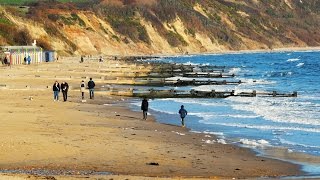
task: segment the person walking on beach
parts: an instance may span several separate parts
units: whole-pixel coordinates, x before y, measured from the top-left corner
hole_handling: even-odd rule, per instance
[[[184,120],[185,116],[186,118],[187,112],[185,108],[184,110],[184,105],[181,105],[181,109],[179,111],[180,116],[181,120],[181,123],[182,127],[185,127]]]
[[[63,96],[64,102],[68,101],[67,100],[67,95],[69,87],[68,82],[67,84],[64,80],[61,84],[61,89]]]
[[[27,60],[27,61],[30,66],[31,60],[31,59],[30,55],[28,55]]]
[[[147,120],[148,105],[148,101],[147,98],[144,98],[142,101],[141,105],[141,109],[143,112],[143,120]]]
[[[6,56],[5,56],[3,61],[5,65],[8,65],[8,60]]]
[[[54,101],[59,101],[59,97],[60,87],[60,83],[59,85],[58,81],[55,81],[54,85],[53,86],[54,97]]]
[[[94,99],[94,90],[95,84],[93,80],[92,79],[91,77],[90,80],[87,85],[88,85],[89,92],[90,98],[90,99]]]
[[[80,91],[82,96],[82,100],[84,100],[85,84],[86,83],[82,80],[81,84],[80,85]]]

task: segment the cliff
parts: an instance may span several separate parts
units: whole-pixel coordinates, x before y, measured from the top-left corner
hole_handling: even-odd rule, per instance
[[[128,55],[133,54],[163,54],[213,52],[231,50],[269,49],[287,47],[303,47],[320,46],[320,34],[319,30],[320,24],[320,1],[316,0],[245,0],[241,1],[235,0],[116,0],[94,0],[89,2],[63,3],[52,0],[31,3],[25,6],[0,6],[0,45],[22,45],[31,44],[35,38],[39,45],[45,49],[52,49],[58,51],[61,55],[84,54]]]

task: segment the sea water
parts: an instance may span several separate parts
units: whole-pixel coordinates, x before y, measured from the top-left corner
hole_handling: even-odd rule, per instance
[[[193,131],[210,133],[218,135],[221,143],[235,143],[253,148],[274,147],[278,147],[285,148],[290,153],[298,152],[315,156],[320,156],[320,58],[320,52],[280,52],[258,53],[222,54],[208,55],[181,56],[162,59],[162,61],[185,64],[212,65],[221,66],[225,66],[225,73],[233,73],[237,76],[233,78],[226,78],[227,81],[236,81],[240,80],[244,83],[236,85],[207,85],[196,87],[176,87],[176,89],[217,90],[235,90],[236,93],[243,92],[251,92],[255,90],[258,92],[269,92],[276,91],[282,93],[289,93],[298,92],[298,97],[231,97],[223,99],[154,99],[149,101],[151,112],[159,122],[180,125],[178,110],[183,104],[188,112],[188,116],[185,120],[186,126]],[[311,166],[305,168],[306,171],[320,174],[320,164],[315,163]],[[140,106],[140,102],[137,101],[133,103],[136,107]],[[212,142],[209,139],[205,142]]]

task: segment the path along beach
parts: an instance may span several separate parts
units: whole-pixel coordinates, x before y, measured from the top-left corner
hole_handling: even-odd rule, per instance
[[[81,94],[79,88],[81,80],[87,82],[89,77],[93,78],[97,86],[107,85],[121,74],[128,74],[134,69],[145,73],[148,69],[118,61],[106,60],[102,63],[90,61],[79,63],[79,58],[63,58],[57,62],[28,65],[20,65],[9,67],[1,67],[0,97],[1,101],[0,108],[0,168],[1,174],[0,179],[79,179],[83,178],[94,179],[211,179],[219,178],[223,179],[242,178],[273,177],[301,175],[300,166],[281,161],[257,156],[251,150],[231,145],[215,143],[211,144],[204,143],[203,139],[215,140],[214,135],[192,133],[185,128],[157,123],[154,119],[142,120],[142,113],[130,111],[127,105],[128,99],[109,95],[103,92],[95,92],[95,99],[90,101],[88,91],[85,95],[86,103],[81,102]],[[71,86],[68,102],[62,102],[62,95],[60,92],[60,102],[53,101],[52,85],[56,79],[60,83],[65,80]]]

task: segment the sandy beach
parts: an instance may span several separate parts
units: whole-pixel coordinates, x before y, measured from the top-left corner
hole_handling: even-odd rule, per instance
[[[149,69],[144,67],[110,60],[101,63],[92,60],[79,63],[79,58],[64,58],[58,62],[33,65],[19,65],[11,67],[1,67],[0,97],[1,101],[0,122],[0,169],[2,173],[0,179],[105,179],[221,179],[244,178],[291,176],[303,174],[297,165],[277,160],[260,157],[248,149],[226,144],[214,143],[210,144],[204,143],[204,140],[217,140],[213,135],[192,133],[186,128],[157,123],[151,116],[147,121],[142,120],[142,113],[130,111],[127,104],[131,99],[122,97],[109,95],[104,92],[95,92],[95,100],[88,99],[88,91],[85,95],[86,102],[81,102],[79,87],[82,78],[86,83],[91,76],[98,87],[109,83],[118,77],[120,73],[128,74],[133,70],[145,72]],[[55,80],[68,82],[71,87],[68,102],[57,102],[53,101],[52,85]],[[62,101],[62,93],[59,97]]]

